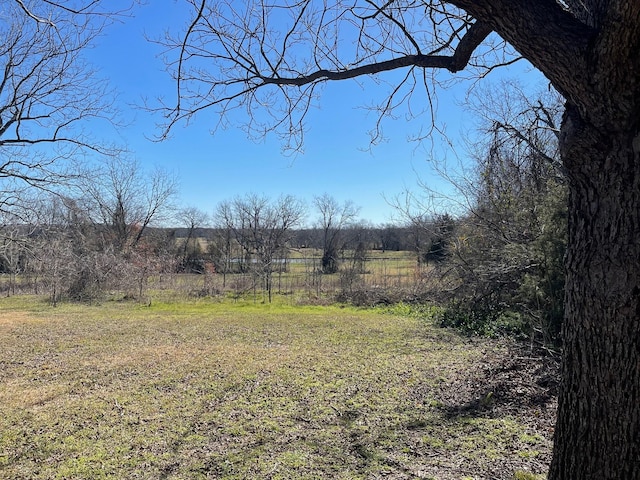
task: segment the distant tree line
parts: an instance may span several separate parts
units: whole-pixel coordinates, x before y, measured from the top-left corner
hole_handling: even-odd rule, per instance
[[[155,275],[178,273],[221,275],[224,289],[229,275],[240,273],[249,274],[253,279],[252,287],[263,290],[270,301],[273,293],[273,274],[286,272],[292,251],[305,251],[320,257],[317,274],[335,274],[347,269],[361,272],[368,252],[372,250],[391,251],[411,250],[415,253],[417,264],[444,259],[441,218],[419,224],[374,226],[357,218],[357,209],[350,200],[341,204],[327,194],[314,198],[312,213],[303,200],[288,195],[274,199],[251,193],[221,202],[210,215],[194,207],[176,208],[175,181],[164,171],[146,172],[135,162],[110,157],[104,164],[78,174],[74,185],[54,193],[38,191],[18,208],[3,211],[0,232],[0,272],[6,276],[2,286],[7,294],[13,294],[20,288],[48,294],[54,304],[61,300],[92,301],[111,291],[123,292],[130,297],[142,297],[149,278]],[[306,217],[314,215],[313,227],[307,226]]]
[[[358,217],[359,209],[352,201],[339,202],[327,193],[313,198],[312,202],[285,195],[274,199],[250,192],[219,203],[211,214],[193,207],[177,208],[175,180],[167,171],[145,171],[133,160],[113,155],[91,168],[81,168],[55,189],[38,189],[22,194],[20,203],[2,205],[0,231],[0,273],[5,274],[1,286],[8,295],[25,288],[48,294],[53,304],[61,300],[93,301],[111,291],[143,299],[150,277],[179,273],[220,275],[224,291],[231,275],[243,274],[249,283],[243,289],[264,292],[267,302],[274,296],[274,276],[288,271],[292,251],[311,253],[319,260],[314,275],[340,274],[344,285],[342,300],[369,303],[392,301],[434,302],[442,305],[441,323],[479,334],[513,333],[526,334],[547,344],[557,343],[564,309],[564,274],[562,263],[566,247],[566,183],[558,161],[557,122],[561,110],[559,98],[550,93],[534,101],[512,87],[508,96],[484,95],[476,110],[485,114],[479,126],[485,142],[473,142],[472,168],[457,176],[443,169],[440,173],[456,188],[448,209],[417,201],[414,196],[396,204],[402,222],[374,226]],[[373,292],[356,280],[366,271],[367,251],[411,251],[415,259],[415,287],[408,293],[395,286]],[[501,98],[508,98],[510,103],[501,102],[500,114],[494,111]],[[424,187],[425,194],[432,199],[435,193]]]

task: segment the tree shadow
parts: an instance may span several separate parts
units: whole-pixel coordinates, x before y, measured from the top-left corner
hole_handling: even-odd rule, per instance
[[[537,354],[516,346],[505,355],[484,361],[476,367],[463,372],[451,382],[442,385],[439,395],[444,416],[449,419],[461,417],[485,417],[496,418],[511,415],[532,415],[547,423],[554,421],[560,374],[558,359],[549,355]]]

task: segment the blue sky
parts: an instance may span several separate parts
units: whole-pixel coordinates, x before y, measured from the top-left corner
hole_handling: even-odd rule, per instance
[[[268,137],[259,142],[251,141],[239,127],[220,130],[211,136],[210,129],[215,123],[214,112],[205,112],[188,126],[178,125],[168,140],[158,143],[148,140],[159,132],[155,126],[161,119],[137,107],[145,97],[151,101],[158,97],[174,99],[174,87],[159,57],[160,48],[146,41],[145,36],[157,37],[169,26],[172,30],[181,29],[187,20],[184,2],[149,2],[135,10],[134,17],[112,26],[89,53],[90,60],[118,93],[118,104],[128,125],[115,133],[116,140],[125,143],[139,162],[148,167],[159,166],[176,174],[180,182],[179,201],[184,206],[194,206],[210,214],[220,201],[253,192],[274,198],[281,194],[291,194],[310,202],[314,195],[328,193],[340,201],[351,200],[361,207],[361,218],[377,224],[386,223],[397,214],[385,198],[391,198],[407,189],[417,190],[416,176],[437,189],[448,188],[431,169],[428,160],[434,150],[439,158],[451,161],[454,154],[443,146],[447,142],[436,136],[432,145],[421,146],[407,139],[421,129],[420,121],[407,122],[403,117],[383,123],[387,141],[370,149],[368,131],[374,126],[376,118],[361,107],[384,95],[387,87],[380,87],[370,80],[340,82],[326,85],[319,108],[312,111],[306,120],[307,129],[304,153],[293,156],[283,156],[278,138]],[[460,104],[469,85],[460,84],[453,88],[438,91],[437,123],[446,125],[449,138],[455,141],[462,132],[472,127],[473,120]],[[315,215],[310,207],[309,222]],[[518,66],[518,74],[524,67]]]

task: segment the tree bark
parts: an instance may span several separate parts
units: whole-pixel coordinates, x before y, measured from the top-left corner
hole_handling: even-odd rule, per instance
[[[603,480],[640,479],[640,135],[638,131],[612,129],[605,135],[598,129],[583,123],[577,109],[568,104],[564,122],[561,144],[563,160],[569,174],[570,194],[569,240],[566,261],[566,283],[563,373],[554,443],[554,455],[548,480]]]

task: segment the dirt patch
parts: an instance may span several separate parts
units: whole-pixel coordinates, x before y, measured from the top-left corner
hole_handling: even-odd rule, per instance
[[[558,357],[543,351],[532,351],[529,347],[518,344],[511,344],[505,353],[488,352],[483,359],[470,368],[459,371],[456,379],[443,385],[440,392],[440,398],[444,404],[444,408],[449,416],[467,416],[480,415],[494,417],[510,415],[522,416],[523,412],[534,416],[537,424],[548,421],[554,424],[560,373]]]
[[[453,380],[442,384],[437,395],[444,417],[454,422],[468,421],[472,423],[474,419],[508,420],[512,419],[521,426],[519,431],[506,430],[502,432],[496,430],[497,434],[510,435],[512,444],[518,450],[518,455],[494,460],[450,457],[443,471],[429,472],[439,479],[458,478],[466,473],[482,471],[485,478],[502,479],[513,479],[514,472],[519,470],[539,474],[545,474],[551,459],[552,441],[557,409],[557,397],[560,375],[559,358],[545,351],[533,351],[530,347],[519,344],[511,344],[505,353],[487,352],[481,360],[469,368],[459,371]],[[455,438],[441,438],[443,442],[455,442]],[[443,429],[441,434],[448,435],[451,430]],[[459,468],[452,468],[452,464],[458,463]]]

